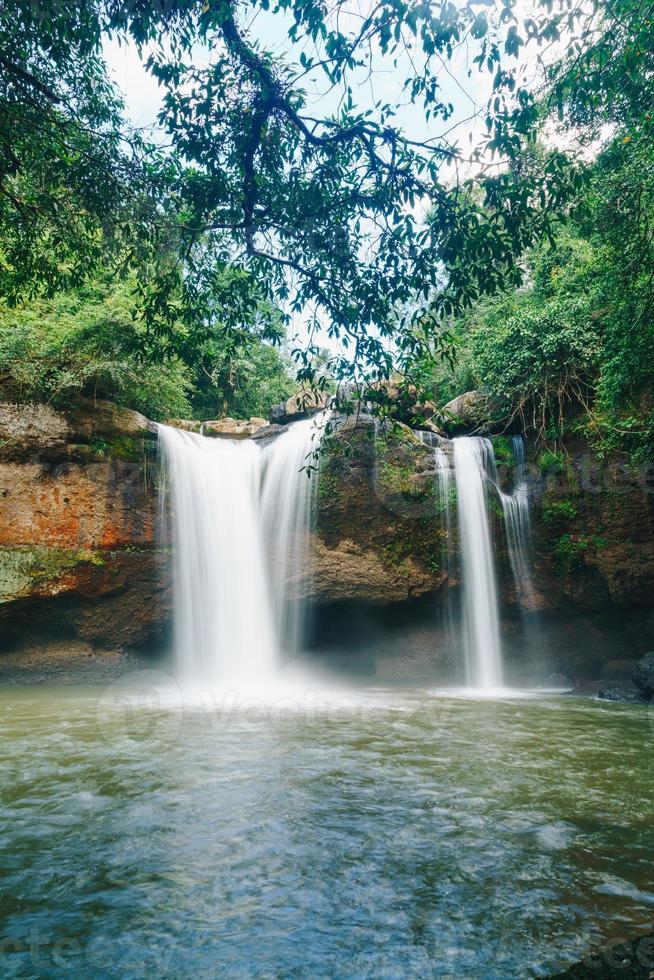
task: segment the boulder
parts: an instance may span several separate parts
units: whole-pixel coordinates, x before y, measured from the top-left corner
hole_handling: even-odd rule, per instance
[[[639,660],[633,670],[632,677],[634,683],[642,693],[645,698],[651,698],[654,694],[654,652],[649,652]]]
[[[640,704],[645,703],[645,699],[641,691],[633,686],[609,685],[599,690],[598,695],[599,699],[625,703],[633,703]]]
[[[388,379],[382,380],[371,385],[365,394],[364,400],[371,403],[384,405],[388,408],[390,416],[395,419],[415,427],[425,428],[443,434],[433,420],[437,413],[437,407],[430,399],[425,399],[415,384],[407,382],[406,378],[399,374],[394,374]],[[431,420],[430,425],[426,423]]]
[[[556,671],[547,676],[547,685],[552,688],[562,690],[568,690],[574,687],[574,685],[566,674]]]
[[[91,684],[110,683],[121,677],[143,668],[150,663],[146,656],[128,652],[114,646],[106,648],[69,636],[63,639],[34,638],[17,649],[4,651],[0,659],[0,683],[12,685],[66,683],[78,685],[86,680]]]
[[[228,417],[219,420],[203,422],[202,433],[207,436],[234,439],[242,439],[251,438],[262,430],[268,427],[268,423],[264,418],[252,417],[248,420],[241,420]]]
[[[404,601],[436,591],[443,586],[447,577],[444,572],[426,568],[419,560],[409,558],[399,561],[389,560],[387,556],[381,555],[373,548],[359,545],[352,540],[343,539],[331,548],[319,539],[314,542],[312,575],[308,583],[309,593],[313,599],[322,602],[329,602],[353,600],[378,604],[384,604]]]
[[[620,658],[606,661],[601,667],[600,678],[604,681],[614,683],[631,685],[632,678],[634,667],[634,660]]]
[[[168,554],[153,548],[140,551],[130,547],[119,550],[85,550],[33,548],[0,550],[0,634],[4,644],[12,635],[20,643],[38,635],[47,638],[74,636],[113,649],[140,646],[161,633],[171,616],[172,599]]]
[[[436,593],[447,586],[447,575],[440,562],[445,532],[439,515],[433,473],[423,466],[431,451],[404,425],[381,427],[376,420],[365,416],[353,416],[337,422],[327,453],[322,459],[317,493],[318,509],[313,555],[312,598],[319,602],[366,602],[380,605],[401,602]]]
[[[267,446],[279,436],[287,430],[284,425],[276,424],[267,424],[252,435],[253,440],[263,447]]]
[[[142,449],[143,439],[156,439],[157,425],[138,412],[102,400],[80,399],[76,406],[63,412],[44,404],[22,404],[0,403],[0,461],[15,462],[46,460],[61,460],[65,458],[114,455],[124,457],[138,455],[138,450]]]
[[[273,424],[283,424],[309,417],[326,408],[330,397],[327,392],[303,391],[292,396],[285,402],[280,403],[272,408],[269,415],[269,421]]]
[[[498,399],[481,390],[473,390],[462,394],[453,399],[443,407],[442,412],[443,425],[449,434],[481,433],[492,431],[500,427],[506,413],[502,411],[502,407]]]
[[[137,411],[119,406],[107,401],[88,399],[83,399],[74,407],[66,411],[66,419],[70,429],[72,441],[86,442],[101,438],[110,439],[118,437],[122,438],[131,436],[150,437],[157,437],[157,425]]]
[[[48,405],[38,404],[20,405],[9,403],[0,403],[0,441],[3,459],[23,459],[45,450],[62,451],[70,434],[70,426],[66,418]]]
[[[550,980],[649,980],[652,976],[651,970],[654,935],[650,931],[631,940],[612,940],[602,947],[589,949],[588,954],[584,960],[550,976]]]
[[[200,433],[203,422],[197,420],[177,419],[167,419],[164,424],[184,431],[195,433]]]
[[[442,438],[447,438],[443,428],[435,422],[433,418],[426,418],[420,425],[420,429],[428,431]]]

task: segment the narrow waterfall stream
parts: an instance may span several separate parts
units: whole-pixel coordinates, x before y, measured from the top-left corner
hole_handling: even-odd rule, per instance
[[[463,588],[463,636],[468,686],[486,691],[502,687],[503,679],[495,566],[488,513],[487,476],[495,464],[491,441],[478,437],[460,437],[453,441]]]
[[[459,437],[450,442],[429,432],[418,432],[421,442],[433,450],[436,493],[445,533],[442,561],[450,579],[460,578],[463,593],[461,607],[457,615],[449,598],[444,599],[446,624],[449,634],[464,648],[467,685],[475,690],[492,691],[502,687],[504,676],[500,635],[496,567],[489,514],[489,493],[495,493],[501,505],[509,559],[517,596],[523,609],[533,611],[535,598],[530,567],[530,529],[529,496],[523,438],[519,436],[511,436],[514,465],[513,490],[505,493],[501,488],[491,440],[480,437]],[[450,496],[453,485],[456,489],[457,526],[460,542],[460,566],[458,570],[452,542],[454,504]]]
[[[499,492],[507,536],[508,552],[517,593],[523,605],[531,610],[534,605],[534,592],[529,561],[530,542],[531,536],[529,501],[523,440],[521,436],[512,436],[512,443],[515,468],[514,485],[511,493]]]
[[[166,477],[164,493],[170,493],[174,588],[174,645],[177,670],[183,681],[240,682],[249,685],[270,680],[279,671],[281,651],[297,652],[301,645],[306,607],[304,597],[308,575],[308,537],[317,477],[308,478],[306,468],[323,428],[311,420],[295,423],[263,450],[252,440],[236,441],[193,434],[163,425],[158,428]]]

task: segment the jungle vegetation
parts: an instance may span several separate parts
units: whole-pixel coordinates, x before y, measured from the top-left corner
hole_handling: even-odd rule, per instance
[[[243,0],[128,0],[74,0],[64,3],[11,0],[0,8],[0,370],[5,396],[61,400],[75,391],[100,392],[158,415],[257,411],[297,383],[327,384],[327,376],[375,383],[399,369],[444,393],[465,383],[485,386],[510,398],[514,413],[543,434],[564,423],[562,407],[575,403],[602,438],[643,449],[651,433],[652,138],[654,4],[632,0],[536,2],[528,17],[510,0],[465,3],[382,0],[358,15],[345,0]],[[138,46],[148,70],[161,85],[160,141],[131,127],[105,63],[102,46],[109,38]],[[481,132],[471,144],[461,137],[460,107],[444,94],[444,79],[463,54],[490,95],[480,111]],[[375,97],[375,80],[390,72],[402,81],[402,97],[422,115],[420,132],[408,132],[398,121],[398,104]],[[266,48],[254,17],[267,17],[288,40],[285,56]],[[306,342],[287,351],[283,340],[298,317],[306,322]],[[331,344],[327,371],[322,345],[327,334]]]

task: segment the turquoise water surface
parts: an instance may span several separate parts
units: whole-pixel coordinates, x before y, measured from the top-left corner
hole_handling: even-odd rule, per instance
[[[650,786],[654,760],[654,729],[649,709],[552,696],[477,700],[420,691],[370,691],[241,702],[233,692],[199,696],[183,708],[154,693],[133,701],[121,691],[61,690],[8,690],[1,694],[0,901],[1,927],[0,974],[7,977],[344,978],[446,977],[495,978],[543,976],[585,955],[601,940],[636,934],[651,924],[654,913],[654,803]]]

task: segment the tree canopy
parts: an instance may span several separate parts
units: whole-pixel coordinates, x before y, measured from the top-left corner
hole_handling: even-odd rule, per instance
[[[589,166],[585,185],[571,203],[569,221],[553,245],[544,242],[526,255],[527,284],[481,300],[449,324],[456,342],[457,360],[452,367],[436,358],[418,358],[410,368],[440,405],[464,389],[484,387],[508,405],[504,424],[533,434],[550,445],[572,432],[585,433],[600,449],[617,448],[649,458],[654,447],[654,256],[651,229],[654,218],[654,153],[651,145],[627,141],[619,129]]]
[[[2,190],[3,292],[7,297],[70,286],[108,258],[138,273],[146,321],[161,333],[179,316],[204,327],[217,305],[234,307],[231,322],[240,326],[263,295],[287,304],[289,310],[315,309],[329,330],[349,340],[358,358],[387,363],[380,337],[415,338],[401,327],[427,308],[436,316],[518,274],[516,258],[538,229],[549,225],[564,197],[569,173],[559,153],[516,181],[513,170],[483,176],[480,205],[463,196],[455,171],[465,158],[443,131],[455,108],[441,99],[440,77],[461,44],[473,43],[477,70],[493,73],[493,99],[488,111],[485,152],[515,160],[537,114],[533,97],[518,84],[517,57],[523,44],[511,0],[491,9],[475,3],[457,7],[449,3],[413,5],[382,0],[361,18],[342,0],[327,7],[315,0],[282,0],[270,15],[284,18],[293,56],[276,58],[247,31],[247,19],[270,4],[217,2],[93,3],[79,1],[64,5],[8,3],[0,15],[1,100],[4,118]],[[126,128],[102,59],[101,41],[110,35],[132,40],[147,50],[147,68],[162,84],[164,103],[160,121],[173,145],[163,154]],[[403,55],[411,56],[405,95],[423,109],[426,132],[413,139],[395,122],[396,105],[385,103],[360,104],[360,80],[385,68],[401,72]],[[317,116],[302,85],[319,76],[342,93],[334,109]],[[227,302],[221,289],[227,267],[243,271]],[[198,44],[211,51],[211,63],[200,67],[193,56]]]
[[[651,137],[652,4],[624,0],[536,3],[530,17],[520,14],[513,0],[418,3],[381,0],[360,11],[345,0],[250,0],[238,3],[221,0],[74,0],[64,5],[10,0],[0,12],[0,296],[10,303],[75,287],[101,270],[133,282],[135,314],[143,324],[142,349],[151,357],[169,357],[183,332],[185,347],[245,341],[249,330],[275,341],[281,317],[306,315],[342,344],[330,367],[335,376],[384,376],[394,367],[447,347],[452,320],[487,296],[521,285],[525,275],[524,253],[568,220],[590,171],[582,159],[551,144],[532,152],[543,125],[574,129],[588,143],[605,124],[623,129],[625,142],[647,148]],[[102,44],[109,37],[140,46],[148,71],[161,83],[163,148],[129,127],[103,61]],[[469,150],[450,134],[462,111],[445,93],[443,82],[465,51],[473,76],[488,78],[481,133]],[[375,79],[391,71],[421,121],[417,133],[400,124],[397,101],[375,96]],[[307,349],[297,353],[300,380],[312,379],[319,334],[309,329]],[[256,18],[266,18],[287,41],[283,57],[260,39]]]
[[[409,369],[440,391],[441,401],[464,387],[484,386],[510,403],[507,425],[517,424],[551,443],[572,429],[586,433],[602,448],[619,448],[649,458],[654,447],[654,236],[654,150],[651,108],[654,98],[654,41],[652,5],[621,2],[588,12],[576,44],[551,66],[540,104],[541,117],[563,137],[591,150],[576,162],[582,180],[562,211],[566,225],[553,242],[540,243],[525,254],[525,286],[501,290],[451,319],[449,327],[457,342],[458,362],[453,369],[422,353]],[[528,166],[529,154],[523,154],[523,166]]]

